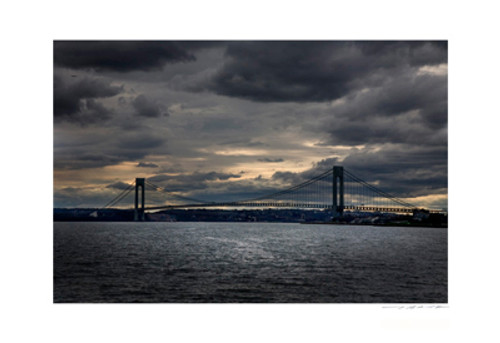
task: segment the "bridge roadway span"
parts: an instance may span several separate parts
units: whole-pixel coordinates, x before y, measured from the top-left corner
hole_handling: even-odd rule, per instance
[[[257,207],[260,208],[264,207],[271,208],[310,209],[331,209],[333,206],[326,206],[323,204],[306,203],[268,202],[250,202],[246,203],[234,202],[222,202],[220,203],[190,204],[180,205],[172,205],[160,206],[146,207],[143,209],[147,211],[154,210],[176,209],[191,208],[205,208],[228,207],[240,207],[253,208]],[[408,213],[412,213],[417,208],[389,207],[359,206],[347,205],[342,207],[345,210],[372,212]],[[435,210],[426,210],[432,213],[440,213],[443,211]]]
[[[153,184],[144,178],[138,178],[105,206],[104,208],[111,207],[123,199],[135,188],[134,215],[134,220],[144,220],[145,211],[173,209],[204,208],[264,208],[315,209],[330,210],[335,217],[341,217],[344,210],[349,211],[379,212],[409,214],[424,210],[430,213],[442,213],[446,214],[446,210],[430,209],[424,209],[409,203],[390,194],[363,180],[346,170],[341,166],[333,166],[333,168],[299,184],[280,191],[256,198],[227,202],[209,202],[180,195]],[[174,200],[175,204],[145,207],[145,191],[146,187],[165,194]]]

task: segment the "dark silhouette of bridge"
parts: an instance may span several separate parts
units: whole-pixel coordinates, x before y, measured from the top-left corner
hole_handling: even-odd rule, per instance
[[[124,199],[135,189],[134,214],[134,220],[142,222],[145,218],[145,211],[187,208],[254,208],[258,207],[275,208],[318,209],[332,210],[332,217],[341,217],[345,211],[398,213],[407,214],[420,210],[424,210],[433,213],[444,213],[444,210],[428,209],[420,208],[384,191],[373,185],[363,180],[341,166],[334,166],[333,168],[306,181],[280,191],[253,198],[234,201],[206,201],[185,196],[154,184],[143,178],[138,178],[107,204],[103,208],[111,208]],[[166,197],[165,205],[145,207],[146,190],[160,193]]]

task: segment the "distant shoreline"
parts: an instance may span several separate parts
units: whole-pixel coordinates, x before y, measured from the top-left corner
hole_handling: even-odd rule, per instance
[[[447,227],[447,216],[436,214],[419,215],[363,212],[344,212],[343,218],[333,219],[331,211],[320,209],[303,210],[299,209],[258,209],[236,210],[196,209],[177,209],[175,210],[168,210],[152,213],[146,213],[145,222],[232,222],[236,223],[247,222],[274,223],[293,223],[327,225],[358,225],[381,226],[416,227]],[[134,222],[134,215],[133,210],[108,209],[104,210],[94,209],[67,209],[55,208],[53,214],[53,222]]]
[[[288,222],[284,221],[280,222],[260,221],[251,222],[231,221],[146,221],[140,222],[131,220],[123,221],[112,221],[86,220],[53,220],[53,223],[80,223],[84,222],[95,223],[190,223],[188,222],[198,223],[202,222],[207,223],[238,223],[242,224],[249,223],[277,224],[281,223],[286,224],[314,225],[322,225],[345,226],[362,226],[385,227],[418,227],[425,228],[448,229],[448,226],[437,226],[417,224],[408,225],[396,224],[381,224],[359,223],[346,223],[324,222]]]

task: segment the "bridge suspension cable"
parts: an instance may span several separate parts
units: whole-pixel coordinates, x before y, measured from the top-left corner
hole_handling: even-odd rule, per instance
[[[385,192],[356,176],[344,168],[344,173],[354,181],[364,186],[379,195],[385,198],[387,198],[400,205],[404,207],[410,208],[414,208],[418,207],[414,205],[404,201],[386,192]]]
[[[277,192],[264,196],[252,199],[250,199],[242,201],[237,201],[240,202],[250,202],[262,200],[275,198],[282,195],[288,194],[292,192],[303,188],[329,176],[332,172],[331,170],[328,171],[320,175],[314,177],[304,182],[286,189],[282,191]]]
[[[120,193],[114,198],[101,208],[99,209],[103,209],[108,208],[115,205],[125,198],[134,188],[135,184],[135,181],[130,184]]]
[[[208,204],[209,202],[193,198],[182,196],[172,192],[168,191],[163,187],[158,186],[146,180],[145,182],[148,187],[153,190],[156,191],[168,194],[168,195],[179,200],[188,201],[197,203],[201,203]]]
[[[151,207],[148,209],[154,209],[178,207],[198,207],[207,206],[211,207],[240,206],[258,206],[308,208],[331,208],[333,199],[332,188],[332,182],[335,182],[332,168],[305,181],[287,188],[283,190],[257,197],[232,201],[222,202],[210,202],[190,197],[183,196],[167,190],[146,180],[146,184],[150,189],[167,194],[172,198],[179,201],[184,202],[184,205],[178,204]],[[350,205],[345,205],[345,209],[371,209],[373,210],[383,208],[394,211],[399,207],[410,209],[417,208],[413,205],[370,184],[349,171],[344,169],[345,177],[345,183],[344,196],[351,199]]]
[[[330,209],[341,214],[343,210],[352,211],[374,211],[410,213],[418,207],[410,203],[380,189],[357,176],[352,172],[341,167],[335,167],[316,176],[280,191],[276,191],[260,196],[241,200],[221,202],[203,200],[178,194],[177,192],[170,191],[147,180],[138,178],[143,183],[143,187],[168,196],[173,202],[164,205],[144,207],[142,211],[171,208],[230,207],[260,207],[315,208]],[[114,206],[127,197],[137,184],[133,181],[101,209],[108,208]],[[161,199],[156,199],[156,203]]]

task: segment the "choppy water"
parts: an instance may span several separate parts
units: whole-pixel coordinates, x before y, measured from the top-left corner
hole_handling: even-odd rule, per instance
[[[447,303],[447,229],[253,223],[67,223],[54,223],[54,302],[178,302],[302,303]]]

